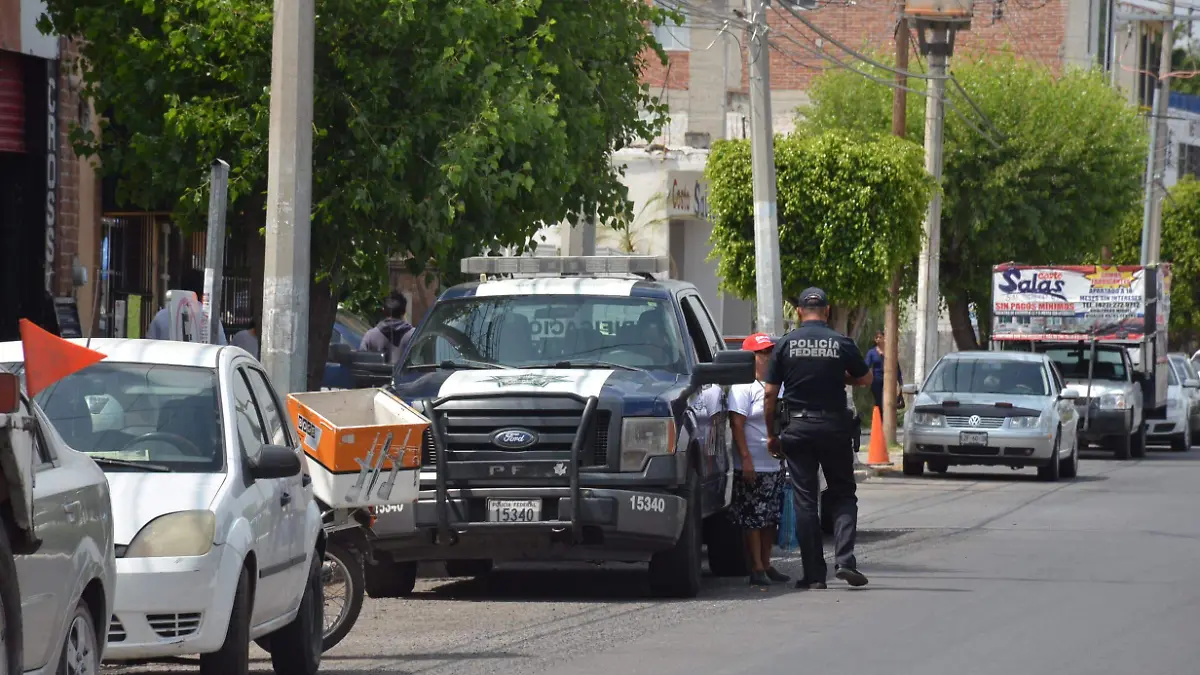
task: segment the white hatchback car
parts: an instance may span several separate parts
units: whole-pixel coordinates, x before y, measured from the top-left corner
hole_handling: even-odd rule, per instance
[[[274,670],[282,675],[311,675],[318,670],[322,653],[323,601],[321,566],[324,533],[301,451],[280,399],[259,363],[239,348],[169,341],[97,339],[89,346],[108,358],[57,383],[36,398],[67,444],[102,461],[112,490],[118,581],[105,661],[151,660],[199,653],[201,674],[240,675],[249,672],[249,643],[254,639],[271,653]],[[0,363],[21,359],[20,344],[0,344]]]

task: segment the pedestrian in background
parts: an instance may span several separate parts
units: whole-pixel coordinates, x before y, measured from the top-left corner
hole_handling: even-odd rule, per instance
[[[885,365],[884,359],[886,339],[884,331],[878,331],[875,336],[873,345],[866,354],[865,361],[872,371],[872,381],[870,386],[874,401],[875,407],[879,408],[882,415],[883,406],[884,369]],[[897,363],[897,387],[903,387],[902,371]],[[899,397],[897,409],[903,408],[903,398]]]
[[[404,318],[407,311],[407,299],[401,294],[393,291],[384,302],[384,317],[377,325],[365,333],[360,345],[360,351],[388,354],[388,363],[397,364],[414,332],[414,327]]]
[[[252,314],[251,323],[249,327],[233,335],[230,341],[230,345],[242,348],[256,359],[260,359],[259,323],[260,323],[258,316]]]
[[[774,457],[787,457],[798,499],[799,540],[804,576],[795,586],[802,589],[825,589],[827,574],[818,508],[822,472],[827,484],[827,498],[834,524],[836,576],[853,586],[865,586],[868,580],[857,568],[854,552],[857,521],[857,502],[853,452],[850,447],[852,418],[846,402],[845,385],[869,386],[873,376],[854,341],[828,327],[829,306],[826,294],[816,287],[801,292],[798,302],[800,325],[782,338],[773,353],[764,383],[764,407],[769,449]],[[788,418],[782,432],[777,431],[778,400],[783,386]]]
[[[785,583],[791,578],[779,572],[771,564],[771,552],[776,540],[781,514],[784,483],[781,461],[770,453],[767,446],[768,436],[764,410],[765,388],[763,381],[767,373],[774,344],[769,336],[759,333],[745,338],[742,348],[755,354],[756,378],[754,382],[731,386],[729,397],[729,416],[733,440],[742,464],[735,472],[732,506],[732,519],[742,528],[751,568],[749,583],[755,586],[769,586],[772,582]]]

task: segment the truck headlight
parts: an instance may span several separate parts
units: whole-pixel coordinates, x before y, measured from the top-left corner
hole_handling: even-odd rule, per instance
[[[1032,429],[1036,428],[1040,425],[1042,418],[1041,416],[1015,416],[1009,418],[1009,424],[1011,428],[1020,429]]]
[[[1168,398],[1167,403],[1167,410],[1173,410],[1180,407],[1180,403],[1179,399],[1172,398]]]
[[[640,471],[648,457],[674,453],[676,429],[673,420],[666,418],[633,417],[622,420],[621,442],[620,471]]]
[[[215,532],[216,519],[213,511],[201,510],[178,512],[162,515],[147,523],[132,540],[125,554],[125,558],[177,557],[200,556],[209,552],[212,548]]]
[[[1102,409],[1123,410],[1128,409],[1129,405],[1125,395],[1121,393],[1115,394],[1107,394],[1099,397],[1098,406]]]
[[[915,413],[913,416],[913,424],[917,426],[938,427],[946,427],[945,417],[941,414],[927,413]]]

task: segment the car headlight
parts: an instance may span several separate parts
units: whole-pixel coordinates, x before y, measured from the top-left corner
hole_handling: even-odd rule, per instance
[[[620,471],[640,471],[648,457],[673,453],[675,444],[675,426],[673,420],[666,418],[633,417],[622,420]]]
[[[215,534],[216,518],[212,511],[202,510],[178,512],[162,515],[147,523],[132,540],[125,554],[125,558],[176,557],[202,556],[212,549]]]
[[[1124,394],[1118,393],[1116,394],[1107,394],[1099,397],[1098,406],[1103,409],[1125,410],[1129,407],[1128,402]]]
[[[1042,420],[1041,416],[1015,416],[1009,418],[1009,424],[1011,428],[1020,429],[1030,429],[1037,428]]]
[[[942,414],[928,413],[915,413],[913,416],[913,424],[917,426],[940,427],[945,427],[945,418]]]

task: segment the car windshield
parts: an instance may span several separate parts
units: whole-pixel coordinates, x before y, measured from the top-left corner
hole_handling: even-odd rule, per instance
[[[483,296],[439,302],[421,327],[404,364],[404,370],[440,367],[550,367],[565,363],[580,367],[620,367],[684,372],[684,352],[676,318],[667,302],[650,298],[576,295]]]
[[[1090,347],[1054,347],[1044,351],[1058,366],[1065,379],[1086,380],[1089,374]],[[1121,351],[1113,349],[1098,349],[1093,378],[1099,380],[1126,381],[1128,376]]]
[[[65,442],[74,449],[100,459],[112,459],[120,463],[100,463],[106,471],[136,471],[141,463],[151,469],[195,473],[220,472],[224,470],[224,454],[217,396],[217,378],[214,369],[135,363],[101,362],[62,379],[38,394],[35,399]]]
[[[1050,389],[1046,371],[1040,363],[970,358],[954,358],[941,361],[933,372],[925,389],[930,392],[1047,396]]]

